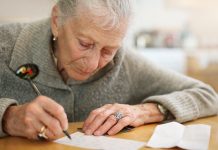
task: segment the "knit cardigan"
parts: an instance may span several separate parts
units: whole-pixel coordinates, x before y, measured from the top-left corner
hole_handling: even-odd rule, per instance
[[[0,26],[0,137],[5,136],[2,127],[2,120],[4,113],[9,106],[13,104],[21,105],[32,101],[37,96],[29,82],[18,77],[14,73],[19,66],[29,63],[34,63],[39,67],[40,73],[33,81],[37,86],[42,94],[51,98],[64,107],[66,113],[68,117],[69,122],[78,121],[83,121],[92,110],[109,103],[120,103],[133,105],[148,102],[160,103],[169,110],[178,122],[184,122],[198,118],[217,114],[218,110],[218,99],[214,90],[209,86],[201,82],[196,80],[155,65],[144,58],[134,51],[120,49],[113,59],[109,64],[94,75],[85,81],[77,81],[70,79],[66,82],[63,81],[58,71],[54,62],[51,51],[51,38],[52,36],[49,19],[46,19],[30,23],[22,24],[17,23]]]

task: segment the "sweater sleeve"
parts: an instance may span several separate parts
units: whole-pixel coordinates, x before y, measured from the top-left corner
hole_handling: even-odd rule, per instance
[[[153,102],[162,104],[164,107],[168,109],[178,122],[184,122],[203,117],[214,115],[218,114],[218,97],[215,91],[208,85],[199,81],[169,70],[165,69],[153,64],[137,54],[133,52],[126,55],[126,68],[132,88],[133,97],[140,100],[142,102]]]
[[[4,63],[6,62],[6,58],[10,56],[7,55],[11,55],[9,53],[9,49],[12,49],[16,40],[21,30],[21,24],[17,23],[19,24],[12,24],[0,25],[0,56],[1,58],[0,63]],[[2,121],[5,112],[10,105],[17,105],[18,103],[17,101],[9,98],[2,98],[1,94],[2,90],[2,88],[0,87],[0,137],[3,137],[7,135],[7,134],[4,133],[3,130],[2,126],[3,120]],[[0,85],[1,87],[1,80],[3,80],[1,76],[0,77]],[[6,52],[7,50],[7,54]]]
[[[18,104],[17,101],[13,100],[14,99],[5,98],[1,98],[0,101],[0,137],[3,137],[7,135],[8,134],[5,134],[3,130],[3,125],[2,127],[3,123],[3,117],[5,112],[9,106]]]

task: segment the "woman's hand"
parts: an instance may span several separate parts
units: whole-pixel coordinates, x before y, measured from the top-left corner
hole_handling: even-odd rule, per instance
[[[88,135],[92,135],[90,134],[97,135],[102,135],[106,133],[110,135],[113,135],[117,133],[125,127],[129,125],[130,126],[137,127],[144,124],[149,123],[158,122],[162,121],[164,117],[160,112],[157,107],[157,104],[151,103],[147,103],[145,104],[136,105],[116,104],[108,104],[94,110],[93,110],[85,121],[83,127],[83,131]],[[121,119],[117,119],[114,114],[118,112],[123,115]]]
[[[68,122],[67,117],[62,106],[56,103],[56,102],[49,98],[44,96],[40,96],[36,98],[36,99],[29,103],[27,103],[23,105],[14,106],[10,106],[6,111],[3,118],[3,128],[5,132],[12,136],[20,136],[25,137],[31,139],[37,139],[37,136],[43,126],[47,127],[46,128],[45,133],[49,140],[56,139],[62,135],[64,135],[63,134],[62,130],[66,130],[68,127]]]

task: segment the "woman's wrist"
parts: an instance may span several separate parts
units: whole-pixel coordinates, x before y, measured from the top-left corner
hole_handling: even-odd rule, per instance
[[[164,117],[165,118],[161,121],[163,121],[167,120],[169,113],[169,112],[165,107],[160,104],[157,104],[157,107],[161,113]]]
[[[156,103],[143,103],[145,104],[134,105],[143,111],[140,112],[145,113],[142,115],[147,116],[145,119],[145,123],[158,122],[160,122],[164,120],[165,116],[162,114],[158,108],[158,104]]]
[[[10,135],[9,131],[10,129],[9,130],[10,126],[9,128],[10,123],[8,122],[10,122],[10,118],[12,115],[12,114],[14,111],[15,106],[13,105],[12,105],[8,107],[5,112],[2,119],[2,126],[3,132]]]

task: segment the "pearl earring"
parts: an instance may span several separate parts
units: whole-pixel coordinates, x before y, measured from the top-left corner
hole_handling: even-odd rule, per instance
[[[58,38],[54,36],[53,39],[53,41],[56,41],[57,39]]]

